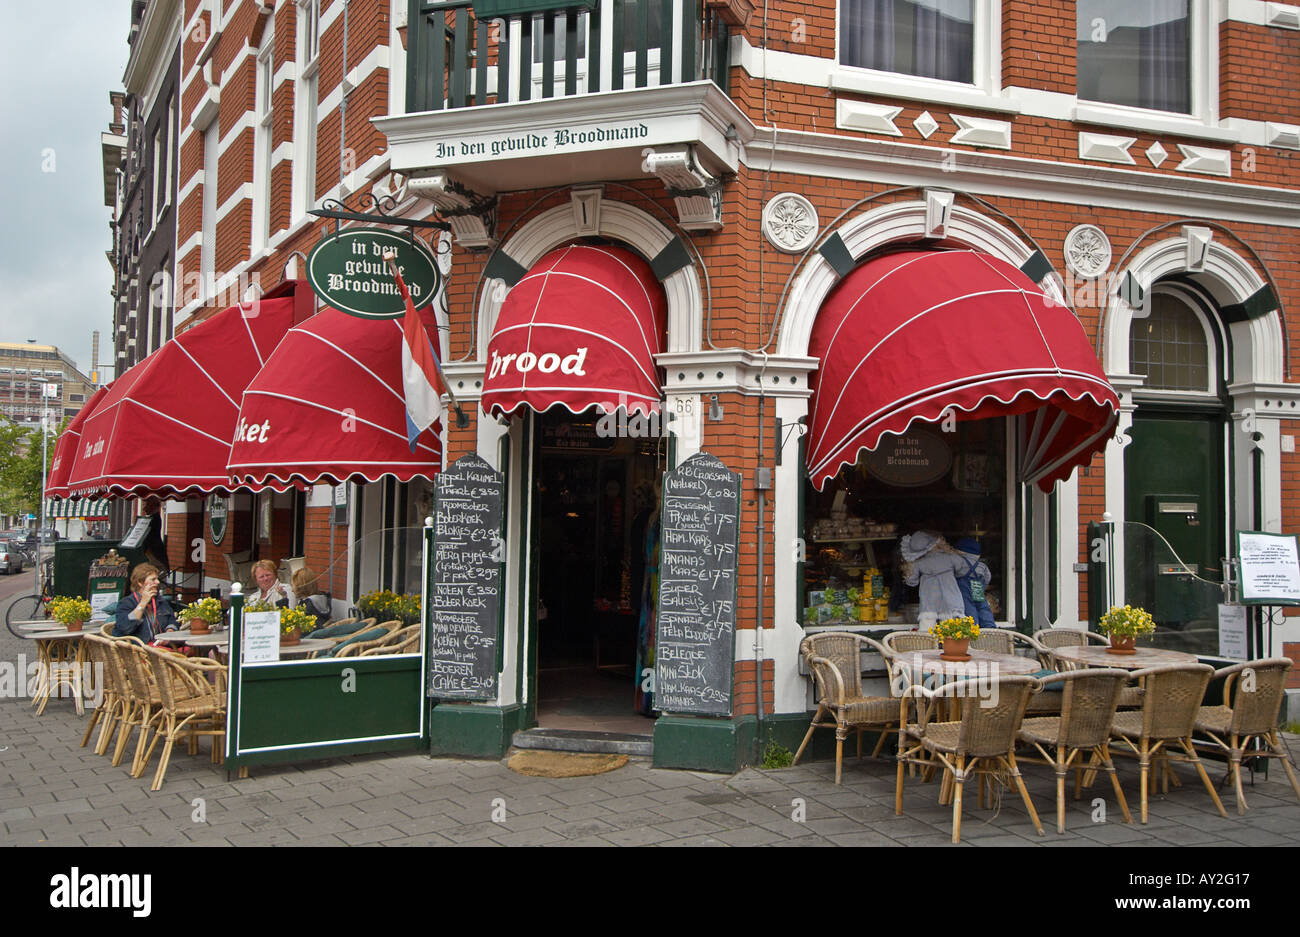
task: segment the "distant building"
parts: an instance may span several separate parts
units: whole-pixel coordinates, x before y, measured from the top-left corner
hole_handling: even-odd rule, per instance
[[[0,415],[19,424],[35,425],[40,422],[42,405],[42,384],[53,383],[59,388],[57,397],[49,401],[50,410],[57,410],[57,423],[76,414],[96,388],[91,378],[81,372],[74,361],[55,346],[29,343],[0,342]]]

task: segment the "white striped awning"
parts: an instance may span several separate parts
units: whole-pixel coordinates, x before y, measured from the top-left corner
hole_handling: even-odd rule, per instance
[[[109,499],[74,498],[61,500],[47,499],[45,503],[45,517],[50,518],[107,518],[109,514]]]

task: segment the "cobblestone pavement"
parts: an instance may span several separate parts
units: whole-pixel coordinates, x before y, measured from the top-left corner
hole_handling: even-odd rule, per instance
[[[0,840],[7,845],[581,845],[709,845],[713,846],[946,845],[950,839],[951,810],[936,803],[937,785],[908,779],[903,817],[893,815],[894,769],[889,760],[846,758],[843,786],[835,786],[833,762],[817,762],[774,771],[747,769],[733,776],[655,768],[640,758],[609,774],[571,779],[545,779],[516,775],[501,761],[433,759],[417,754],[351,757],[294,766],[254,768],[249,779],[228,781],[224,769],[209,763],[206,740],[199,756],[176,751],[162,791],[150,793],[151,770],[140,780],[79,744],[86,724],[67,700],[54,700],[39,718],[27,699],[12,697],[12,684],[0,707]],[[1288,846],[1300,844],[1300,806],[1280,769],[1247,787],[1248,814],[1237,818],[1229,790],[1221,789],[1230,818],[1219,818],[1194,772],[1180,767],[1182,786],[1153,797],[1147,826],[1124,824],[1104,781],[1068,809],[1066,835],[1055,833],[1053,776],[1046,767],[1029,765],[1024,769],[1047,835],[1037,837],[1018,797],[1005,796],[1000,810],[978,808],[972,790],[963,821],[963,845]],[[0,634],[0,664],[14,665],[20,652],[32,657],[33,647]],[[1138,799],[1136,765],[1127,759],[1120,763],[1121,780],[1135,813]],[[1093,796],[1105,800],[1106,820],[1096,822]],[[1216,782],[1225,772],[1216,762],[1209,769]]]

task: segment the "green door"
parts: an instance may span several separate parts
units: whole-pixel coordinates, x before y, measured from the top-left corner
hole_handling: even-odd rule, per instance
[[[1168,543],[1179,558],[1203,578],[1222,582],[1221,558],[1224,554],[1225,520],[1225,490],[1222,416],[1204,413],[1183,415],[1144,415],[1140,407],[1134,417],[1130,445],[1126,447],[1126,519],[1141,522],[1155,529]]]

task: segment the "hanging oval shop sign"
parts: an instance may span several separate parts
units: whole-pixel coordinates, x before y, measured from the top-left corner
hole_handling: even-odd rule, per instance
[[[219,545],[222,541],[226,532],[228,522],[229,504],[228,499],[220,495],[214,494],[209,496],[208,503],[209,528],[213,545]]]
[[[358,317],[377,319],[399,318],[405,313],[404,303],[391,269],[384,259],[384,249],[396,250],[396,263],[417,310],[432,301],[439,288],[441,277],[435,257],[427,245],[418,239],[413,243],[408,235],[377,228],[350,228],[326,235],[312,250],[307,262],[307,278],[314,292],[328,305]]]
[[[952,465],[952,449],[943,437],[928,429],[918,428],[914,426],[901,435],[885,435],[875,449],[862,455],[862,464],[871,475],[888,484],[905,487],[916,487],[929,484],[943,477]]]

